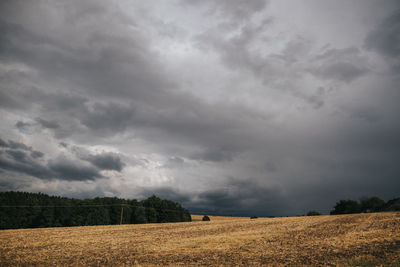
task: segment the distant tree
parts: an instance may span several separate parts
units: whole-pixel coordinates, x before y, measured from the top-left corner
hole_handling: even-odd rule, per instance
[[[380,211],[384,208],[385,202],[385,201],[377,197],[372,197],[370,198],[366,198],[361,200],[361,211],[364,212],[376,212]]]
[[[383,210],[388,211],[400,211],[400,198],[395,198],[390,200],[384,205]]]
[[[330,212],[331,215],[340,214],[348,214],[357,213],[361,212],[361,206],[357,201],[351,200],[339,200],[341,201],[337,202],[334,208],[335,209]]]
[[[146,209],[146,213],[147,221],[150,223],[156,223],[157,221],[157,212],[154,208],[150,207],[147,207]]]
[[[147,223],[146,210],[144,207],[140,206],[138,206],[137,208],[136,206],[134,213],[133,217],[134,216],[133,222],[137,224],[146,223]]]
[[[206,214],[204,217],[203,215],[202,221],[210,221],[210,219]]]
[[[322,215],[322,214],[316,211],[312,210],[313,211],[309,211],[307,214],[307,216],[317,216]]]
[[[251,216],[250,219],[257,219],[259,217],[255,216]]]

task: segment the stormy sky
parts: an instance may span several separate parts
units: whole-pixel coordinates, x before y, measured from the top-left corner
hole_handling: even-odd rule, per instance
[[[118,1],[100,0],[86,1],[2,0],[0,7],[0,191],[18,190],[81,198],[108,196],[142,199],[153,194],[179,202],[194,213],[233,215],[281,216],[303,214],[311,209],[328,213],[339,199],[356,199],[367,196],[378,196],[386,200],[400,196],[400,5],[398,0],[353,1],[225,0]]]

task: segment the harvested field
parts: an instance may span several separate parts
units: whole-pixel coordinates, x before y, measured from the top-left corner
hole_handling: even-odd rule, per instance
[[[10,230],[0,231],[0,266],[35,265],[110,265],[114,266],[135,265],[168,265],[173,266],[202,265],[206,266],[219,265],[275,265],[279,264],[294,265],[320,265],[349,266],[369,265],[400,266],[400,213],[377,213],[350,215],[303,217],[249,219],[215,220],[211,217],[211,222],[202,222],[109,226]]]

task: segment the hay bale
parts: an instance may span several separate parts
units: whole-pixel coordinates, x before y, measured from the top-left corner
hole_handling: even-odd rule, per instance
[[[206,215],[204,215],[202,219],[202,221],[210,221],[210,218]]]

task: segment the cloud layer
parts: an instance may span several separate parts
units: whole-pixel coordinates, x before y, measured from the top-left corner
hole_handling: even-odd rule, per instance
[[[174,1],[167,3],[152,1],[75,1],[61,2],[5,0],[0,5],[0,112],[3,119],[0,128],[0,190],[26,190],[78,197],[111,196],[142,198],[154,194],[181,202],[193,212],[260,216],[301,214],[312,208],[327,213],[338,199],[377,195],[386,199],[398,197],[400,161],[399,89],[399,6],[397,1],[337,1],[324,5],[317,1],[212,1]]]

